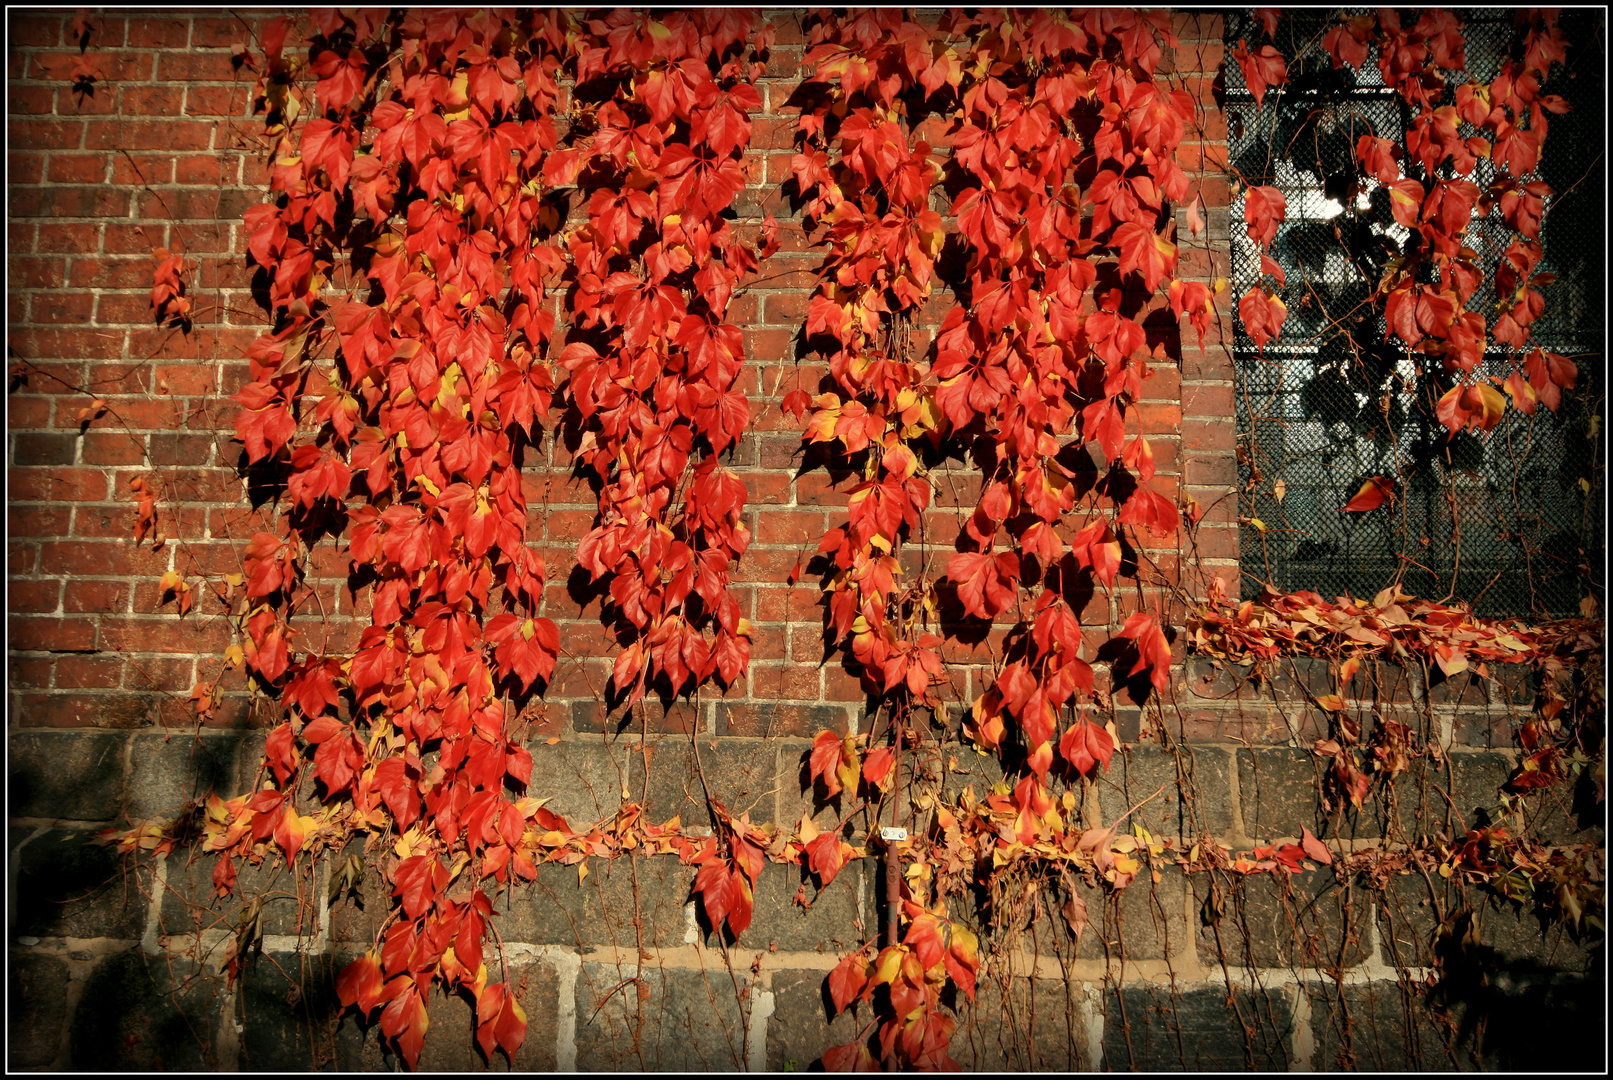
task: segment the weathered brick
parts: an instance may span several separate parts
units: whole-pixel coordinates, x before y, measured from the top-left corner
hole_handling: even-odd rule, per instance
[[[22,848],[17,862],[16,897],[16,934],[37,937],[111,938],[134,939],[141,936],[147,915],[152,877],[148,866],[128,867],[115,849],[99,843],[92,832],[51,829],[29,838]]]
[[[1282,990],[1234,991],[1218,988],[1179,991],[1139,987],[1108,991],[1104,998],[1104,1067],[1111,1070],[1176,1071],[1285,1071],[1290,1065],[1287,1035],[1291,1010]]]
[[[706,825],[705,792],[708,788],[736,817],[747,812],[755,824],[774,820],[774,792],[778,782],[773,746],[713,741],[700,737],[694,746],[687,740],[669,736],[651,737],[646,744],[646,752],[629,754],[627,789],[632,800],[644,802],[648,818],[659,823],[677,815],[686,824]]]
[[[1067,1072],[1090,1071],[1089,1050],[1084,987],[1054,979],[1033,979],[1022,976],[995,976],[978,982],[974,1003],[959,999],[960,1018],[948,1052],[965,1070],[977,1072]]]
[[[1238,967],[1302,967],[1334,971],[1359,965],[1368,959],[1367,943],[1372,909],[1371,896],[1363,889],[1338,882],[1332,870],[1326,868],[1294,874],[1244,876],[1194,875],[1190,878],[1197,906],[1202,914],[1197,940],[1201,962],[1213,969],[1223,963]]]
[[[1104,822],[1112,822],[1136,806],[1127,822],[1137,822],[1162,837],[1196,838],[1204,834],[1219,835],[1231,829],[1230,770],[1233,766],[1225,751],[1207,748],[1183,749],[1177,755],[1153,746],[1141,745],[1114,755],[1107,770],[1095,778]]]
[[[36,731],[13,731],[8,734],[8,807],[13,817],[59,819],[74,821],[109,821],[119,813],[125,799],[125,736],[111,733]]]
[[[61,1047],[64,1020],[67,1015],[66,993],[69,981],[68,968],[61,958],[14,947],[8,953],[8,984],[10,1007],[8,1022],[8,1067],[13,1070],[45,1068],[53,1063]]]
[[[827,887],[820,889],[802,868],[766,863],[755,887],[752,925],[738,938],[741,947],[817,952],[838,956],[858,946],[872,931],[877,916],[874,905],[874,881],[883,864],[875,859],[848,861]],[[716,935],[708,933],[707,942],[716,946]]]
[[[187,960],[144,956],[136,948],[107,956],[96,965],[83,988],[83,1000],[93,1004],[74,1013],[70,1041],[72,1068],[85,1071],[126,1070],[213,1071],[224,1066],[220,1052],[225,1018],[217,1003],[224,990],[224,975],[214,967]]]
[[[742,1071],[745,1066],[745,1016],[735,994],[733,978],[720,964],[699,970],[583,962],[577,984],[576,1058],[579,1069],[590,1071]],[[623,986],[623,979],[635,980]]]
[[[773,1012],[767,1027],[767,1068],[774,1072],[804,1072],[820,1060],[823,1053],[832,1047],[850,1042],[857,1034],[859,1026],[851,1009],[836,1015],[827,987],[826,973],[821,970],[775,972],[772,976]]]

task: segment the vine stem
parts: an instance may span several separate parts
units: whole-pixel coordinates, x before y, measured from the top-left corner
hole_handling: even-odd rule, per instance
[[[1156,791],[1131,807],[1123,814],[1108,828],[1115,829],[1128,817],[1137,810],[1158,796],[1165,790],[1166,784],[1162,783]]]

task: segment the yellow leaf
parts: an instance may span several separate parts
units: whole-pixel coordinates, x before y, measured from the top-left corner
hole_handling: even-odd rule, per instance
[[[1339,676],[1339,683],[1341,690],[1347,685],[1350,680],[1359,670],[1362,664],[1358,657],[1349,657],[1341,666]]]
[[[582,885],[589,873],[589,870],[586,861],[578,862],[578,879],[579,887]]]
[[[401,858],[410,858],[414,853],[414,846],[421,841],[421,832],[416,825],[399,837],[394,846],[394,852]]]
[[[900,973],[906,951],[905,947],[898,945],[887,948],[881,955],[872,982],[876,985],[891,983]]]

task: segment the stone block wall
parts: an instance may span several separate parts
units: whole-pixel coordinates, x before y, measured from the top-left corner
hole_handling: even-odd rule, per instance
[[[96,831],[165,815],[212,789],[229,796],[254,785],[274,710],[223,675],[224,709],[198,732],[186,692],[217,673],[232,627],[213,596],[183,621],[160,603],[157,581],[169,569],[197,579],[236,571],[242,539],[271,522],[237,474],[230,396],[247,378],[242,353],[260,330],[239,216],[265,193],[267,171],[249,99],[253,76],[232,64],[232,50],[269,12],[113,11],[93,14],[103,79],[80,100],[67,75],[80,54],[62,11],[9,12],[8,467],[8,1065],[15,1069],[395,1069],[374,1028],[338,1014],[333,978],[377,933],[389,900],[373,869],[355,895],[329,896],[329,862],[294,873],[267,863],[241,891],[264,897],[262,952],[230,988],[218,964],[242,920],[242,899],[211,899],[211,859],[182,849],[137,867],[91,841]],[[1247,881],[1166,871],[1113,897],[1078,884],[1092,920],[1078,940],[1065,927],[1056,890],[995,949],[974,1004],[962,1000],[952,1054],[969,1069],[1571,1068],[1575,1049],[1530,1047],[1512,1018],[1601,1014],[1601,955],[1523,912],[1413,876],[1384,889],[1322,873]],[[725,695],[616,715],[601,704],[612,649],[591,603],[580,609],[565,580],[595,504],[552,439],[529,475],[534,540],[553,572],[549,605],[569,647],[546,698],[525,703],[514,720],[534,758],[534,791],[574,821],[607,818],[627,799],[646,804],[649,819],[704,823],[701,774],[730,809],[759,822],[834,824],[846,808],[803,794],[807,748],[818,729],[857,732],[868,703],[856,678],[825,654],[818,592],[786,577],[843,510],[845,486],[801,465],[797,427],[777,409],[782,394],[817,377],[796,342],[817,261],[784,194],[795,117],[783,105],[802,76],[800,12],[770,11],[776,36],[740,216],[774,213],[784,227],[770,277],[735,301],[752,369],[753,427],[736,453],[755,542],[741,565],[739,590],[756,633],[750,677]],[[691,869],[665,858],[545,867],[538,882],[499,899],[503,959],[532,1025],[513,1064],[475,1050],[468,1001],[436,996],[423,1070],[803,1070],[859,1028],[827,1007],[824,978],[842,953],[873,936],[885,898],[873,860],[855,862],[821,894],[796,871],[769,864],[758,889],[755,922],[736,942],[709,933],[690,902]],[[1519,704],[1493,682],[1425,684],[1399,668],[1351,693],[1361,710],[1402,710],[1440,752],[1351,814],[1322,807],[1311,743],[1326,729],[1313,697],[1333,690],[1325,666],[1288,662],[1264,681],[1184,654],[1170,686],[1143,706],[1117,685],[1112,718],[1124,744],[1108,771],[1078,790],[1084,825],[1110,824],[1128,811],[1156,837],[1242,849],[1314,833],[1339,852],[1505,815],[1496,788],[1515,764],[1510,722]],[[1148,324],[1165,352],[1142,411],[1165,494],[1188,493],[1207,509],[1191,545],[1147,553],[1190,592],[1238,577],[1230,314],[1204,338],[1163,321]],[[1179,14],[1183,46],[1165,61],[1201,108],[1201,128],[1181,151],[1210,225],[1196,241],[1179,221],[1184,266],[1206,283],[1229,273],[1225,126],[1212,89],[1224,57],[1219,15]],[[1003,774],[956,739],[987,651],[953,652],[950,702],[930,728],[916,791],[985,793]],[[200,264],[192,334],[154,328],[147,297],[155,247],[179,248]],[[936,474],[935,524],[949,537],[975,502],[978,479],[956,470]],[[132,542],[134,477],[161,477],[160,550]],[[314,569],[338,639],[360,626],[336,556]],[[1096,593],[1082,618],[1101,640],[1137,607],[1138,592]],[[1542,802],[1531,824],[1563,842],[1584,841],[1582,806]],[[1431,1002],[1422,987],[1452,963],[1476,973],[1455,1000]],[[1469,919],[1471,948],[1450,951],[1451,917]],[[96,398],[107,412],[90,424],[77,417]]]
[[[1565,1042],[1543,1051],[1509,1022],[1514,1014],[1601,1016],[1603,953],[1517,906],[1416,875],[1390,878],[1386,889],[1323,869],[1284,878],[1182,873],[1170,867],[1113,895],[1077,882],[1091,922],[1076,940],[1057,913],[1067,896],[1054,888],[1013,941],[999,936],[973,1006],[962,1000],[953,1056],[969,1069],[1156,1069],[1543,1068],[1538,1053],[1571,1068],[1590,1051]],[[182,850],[132,871],[91,835],[133,791],[184,791],[191,783],[238,784],[255,772],[258,746],[235,733],[188,734],[40,732],[12,736],[10,782],[34,802],[14,802],[9,842],[13,1068],[394,1069],[374,1030],[339,1014],[333,981],[342,964],[371,946],[389,907],[385,888],[372,870],[355,892],[330,898],[331,861],[293,873],[271,863],[243,877],[239,897],[212,899],[212,857]],[[857,1032],[850,1014],[831,1020],[824,980],[841,955],[875,932],[884,900],[877,860],[855,860],[821,893],[796,869],[768,863],[757,887],[754,924],[735,940],[710,932],[690,898],[694,869],[661,857],[590,862],[591,871],[545,863],[537,881],[499,897],[496,930],[532,1027],[515,1069],[800,1070]],[[1313,831],[1340,852],[1439,829],[1447,812],[1468,821],[1503,817],[1496,789],[1513,765],[1508,751],[1452,746],[1443,768],[1415,769],[1359,815],[1318,808],[1313,759],[1303,749],[1192,742],[1129,745],[1083,794],[1089,822],[1111,822],[1127,809],[1156,837],[1248,849]],[[626,788],[659,818],[693,809],[685,791],[699,788],[683,736],[597,737],[533,748],[558,774],[592,777],[593,792],[561,797],[612,811]],[[798,819],[799,770],[807,739],[700,739],[705,776],[761,822]],[[437,994],[422,1069],[465,1072],[505,1067],[474,1049],[470,1002]],[[954,744],[933,744],[917,790],[987,790],[992,762]],[[241,921],[243,897],[264,895],[262,949],[239,986],[228,990],[218,966]],[[80,800],[68,816],[49,813],[53,793],[32,780],[93,751],[100,802]],[[1472,981],[1437,1011],[1426,995],[1429,979],[1457,967]],[[1573,814],[1540,826],[1583,841]],[[1448,938],[1471,925],[1471,944],[1453,953]],[[1447,791],[1426,814],[1423,791]],[[808,806],[836,821],[836,806]]]

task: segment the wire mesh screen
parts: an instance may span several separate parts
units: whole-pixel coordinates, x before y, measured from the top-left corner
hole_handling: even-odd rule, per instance
[[[1387,189],[1357,173],[1352,148],[1363,133],[1399,141],[1412,116],[1402,99],[1383,85],[1375,50],[1361,72],[1335,68],[1321,44],[1331,13],[1290,8],[1279,24],[1276,45],[1290,60],[1289,83],[1257,109],[1235,61],[1225,73],[1230,165],[1247,183],[1281,188],[1288,206],[1271,254],[1287,276],[1280,294],[1289,312],[1280,337],[1258,350],[1235,315],[1244,595],[1253,597],[1267,581],[1280,589],[1369,596],[1397,578],[1413,594],[1470,601],[1481,614],[1550,616],[1575,612],[1586,592],[1602,593],[1602,439],[1605,270],[1603,12],[1565,11],[1561,20],[1571,44],[1567,71],[1558,70],[1542,91],[1566,97],[1574,111],[1552,118],[1537,175],[1558,193],[1547,202],[1542,268],[1558,278],[1543,289],[1547,313],[1532,326],[1537,345],[1577,360],[1580,380],[1555,413],[1541,406],[1532,417],[1512,409],[1494,430],[1448,436],[1433,407],[1452,382],[1435,358],[1409,353],[1398,338],[1387,340],[1380,304],[1368,303],[1388,263],[1400,255],[1409,233],[1394,221]],[[1522,34],[1509,11],[1463,11],[1468,71],[1448,74],[1446,104],[1469,78],[1489,82],[1509,55],[1522,57]],[[1489,280],[1512,236],[1497,210],[1472,222],[1466,240]],[[1261,282],[1260,251],[1237,226],[1232,251],[1234,296]],[[1395,477],[1399,498],[1369,514],[1340,512],[1366,478]],[[1246,14],[1228,14],[1228,44],[1265,42],[1258,23]],[[1494,288],[1480,287],[1467,306],[1492,322],[1497,311]],[[1492,346],[1478,375],[1504,375],[1510,370],[1506,348]],[[1482,157],[1467,178],[1485,189],[1495,177],[1492,164]],[[1242,223],[1242,196],[1233,201],[1232,220]]]

